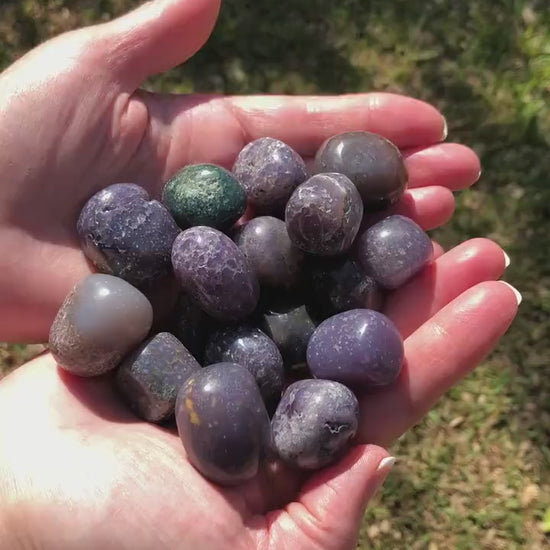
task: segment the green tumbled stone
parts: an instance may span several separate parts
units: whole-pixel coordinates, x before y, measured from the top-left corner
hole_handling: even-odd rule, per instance
[[[213,164],[199,164],[187,166],[166,183],[163,193],[163,201],[180,227],[184,228],[192,226],[203,225],[210,226],[219,229],[226,229],[232,226],[244,213],[246,206],[246,193],[243,187],[228,170]]]

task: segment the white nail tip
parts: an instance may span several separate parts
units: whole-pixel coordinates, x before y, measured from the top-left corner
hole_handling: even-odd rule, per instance
[[[510,284],[505,281],[501,281],[501,282],[513,291],[516,298],[517,303],[518,307],[521,303],[522,301],[522,296],[518,290]]]
[[[442,135],[441,139],[442,141],[446,139],[448,135],[448,126],[447,121],[445,117],[443,117],[444,126],[443,127]]]
[[[381,460],[380,464],[378,466],[377,471],[388,470],[392,468],[396,462],[396,458],[391,456],[385,458]]]
[[[505,268],[506,268],[511,264],[511,260],[507,253],[503,251],[505,260]]]

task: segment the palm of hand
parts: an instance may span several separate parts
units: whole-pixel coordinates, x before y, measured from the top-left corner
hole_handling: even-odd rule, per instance
[[[201,96],[163,97],[135,90],[147,73],[175,64],[174,45],[181,49],[177,61],[191,54],[207,36],[218,5],[214,1],[190,2],[166,0],[108,26],[76,33],[48,44],[14,66],[0,80],[0,94],[10,106],[0,116],[0,159],[5,179],[18,183],[0,187],[0,247],[9,252],[0,261],[0,302],[4,305],[3,338],[44,338],[53,315],[67,291],[89,268],[75,242],[75,220],[84,201],[97,190],[115,181],[139,182],[157,196],[164,180],[185,163],[207,161],[228,166],[245,143],[264,134],[282,138],[307,158],[327,136],[346,130],[367,129],[386,135],[405,149],[412,187],[400,208],[427,228],[443,223],[453,210],[450,191],[473,183],[478,170],[477,158],[463,146],[436,144],[441,135],[442,119],[433,108],[411,99],[381,94],[335,98],[226,98]],[[59,374],[50,356],[44,356],[11,376],[0,387],[0,487],[17,486],[13,518],[16,532],[44,547],[113,548],[200,548],[239,547],[342,548],[353,545],[363,505],[386,474],[375,470],[386,452],[377,447],[359,447],[341,463],[306,482],[293,472],[264,473],[242,489],[220,489],[208,483],[186,462],[177,434],[136,421],[117,401],[107,380],[78,380]],[[421,417],[439,395],[469,370],[491,348],[510,323],[517,307],[514,297],[502,284],[485,282],[499,277],[505,265],[501,249],[489,241],[475,240],[437,258],[432,269],[413,280],[389,300],[386,311],[406,338],[406,367],[395,385],[363,399],[360,440],[386,445]],[[191,17],[195,29],[182,38],[180,27]],[[16,423],[9,422],[14,410],[22,411]],[[56,74],[47,66],[55,58]],[[126,64],[113,62],[121,53]]]

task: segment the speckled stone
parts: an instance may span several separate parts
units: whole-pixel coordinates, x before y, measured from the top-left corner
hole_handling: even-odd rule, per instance
[[[173,244],[172,261],[174,270],[182,288],[203,310],[214,318],[231,321],[242,319],[253,312],[258,301],[259,293],[258,281],[244,254],[230,238],[213,228],[202,226],[197,226],[182,232]]]
[[[199,362],[202,362],[205,347],[210,327],[210,320],[197,303],[192,300],[186,293],[180,293],[177,300],[171,319],[168,326],[171,333],[178,338],[181,343],[186,347]]]
[[[408,176],[404,161],[398,148],[388,140],[379,135],[367,132],[348,132],[330,138],[321,146],[316,156],[314,168],[314,173],[333,172],[342,173],[349,177],[356,186],[362,198],[366,211],[372,211],[385,209],[394,204],[400,199],[407,185]]]
[[[367,275],[358,262],[350,258],[342,257],[328,259],[312,258],[308,263],[307,271],[308,275],[308,306],[318,318],[325,319],[335,314],[352,309],[362,308],[380,310],[382,303],[383,296],[380,288],[373,278]]]
[[[261,323],[263,331],[274,341],[282,355],[285,368],[289,371],[304,369],[306,365],[306,351],[309,340],[315,329],[316,325],[309,312],[304,304],[294,305],[283,304],[279,308],[271,307],[261,315]]]
[[[61,367],[70,372],[82,376],[94,376],[104,374],[117,366],[125,355],[137,347],[147,335],[152,325],[153,313],[151,305],[143,294],[124,280],[109,275],[93,274],[80,281],[66,298],[51,327],[49,338],[49,347],[54,357]]]
[[[228,170],[214,164],[198,164],[185,167],[166,183],[163,193],[163,201],[180,227],[185,228],[192,226],[203,225],[224,230],[230,228],[242,215],[246,208],[246,194],[243,187]]]
[[[390,384],[398,377],[403,361],[404,351],[402,338],[394,324],[383,314],[368,309],[357,309],[341,313],[329,318],[319,325],[310,339],[307,351],[307,362],[311,372],[315,378],[334,380],[348,385],[359,386],[377,386]]]
[[[414,222],[410,219],[399,215],[393,215],[386,218],[367,229],[357,240],[356,257],[364,269],[382,286],[388,289],[395,289],[402,285],[415,275],[431,260],[433,253],[433,247],[429,236]]]
[[[307,179],[308,173],[305,163],[298,153],[281,141],[270,137],[264,137],[249,143],[239,154],[233,167],[233,171],[246,190],[249,202],[258,216],[266,214],[280,217],[284,215],[285,206],[295,188]]]
[[[163,331],[145,342],[133,353],[124,360],[116,374],[116,386],[125,401],[134,412],[141,418],[150,422],[159,422],[173,416],[177,394],[187,378],[201,367],[189,352],[179,341],[176,337]]]
[[[237,230],[234,240],[247,257],[251,266],[255,272],[261,285],[290,289],[299,282],[304,262],[304,253],[293,245],[289,238],[285,223],[280,219],[269,216],[261,216],[251,220]]]
[[[77,228],[82,249],[86,256],[101,272],[117,276],[140,288],[146,288],[157,280],[169,275],[171,268],[170,256],[173,242],[180,230],[166,208],[158,201],[149,199],[148,193],[142,188],[133,184],[114,184],[98,192],[89,199],[82,210],[78,219]]]
[[[270,446],[270,427],[269,418],[255,380],[248,370],[236,364],[223,363],[204,368],[189,377],[178,395],[176,406],[176,419],[179,433],[191,464],[208,479],[222,485],[235,485],[251,479],[257,474],[261,460]]]
[[[282,357],[275,343],[264,333],[260,329],[245,325],[233,327],[229,327],[215,332],[210,338],[205,350],[205,364],[212,364],[222,362],[236,363],[246,368],[255,378],[267,408],[272,411],[280,399],[284,382],[284,369]]]
[[[322,256],[328,256],[341,254],[350,248],[360,227],[363,213],[363,206],[358,191],[350,180],[345,175],[332,173],[315,175],[299,186],[294,192],[287,204],[285,215],[287,230],[290,238],[294,245],[309,253]]]
[[[325,380],[310,380],[297,381],[289,386],[283,396],[272,420],[273,443],[278,455],[286,462],[295,467],[306,469],[317,469],[326,466],[341,457],[348,447],[358,428],[359,414],[359,404],[353,393],[345,386],[336,382]]]

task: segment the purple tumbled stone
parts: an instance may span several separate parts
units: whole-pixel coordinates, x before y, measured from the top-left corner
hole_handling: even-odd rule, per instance
[[[279,456],[286,462],[293,466],[305,469],[319,469],[337,460],[347,449],[358,428],[359,414],[359,405],[355,395],[345,386],[335,381],[310,379],[295,382],[286,389],[272,420],[273,444]]]
[[[372,211],[384,209],[396,203],[403,194],[407,184],[408,176],[404,161],[398,148],[388,140],[381,136],[373,133],[356,131],[343,133],[329,138],[320,148],[316,155],[314,169],[315,173],[332,172],[342,173],[349,177],[356,186],[362,198],[366,211]]]
[[[145,342],[134,352],[124,360],[116,374],[116,384],[119,391],[128,405],[139,417],[151,422],[159,422],[168,418],[173,415],[177,395],[187,378],[201,367],[195,359],[176,337],[169,333],[164,332],[158,334]]]
[[[335,315],[319,325],[309,341],[307,352],[307,362],[312,375],[317,378],[334,380],[344,384],[362,386],[376,386],[389,384],[397,378],[403,362],[404,350],[402,338],[396,326],[383,314],[368,309],[355,309]]]
[[[219,330],[212,334],[206,347],[205,356],[205,364],[212,364],[222,362],[229,362],[239,364],[251,372],[256,380],[267,407],[272,410],[280,398],[284,382],[284,368],[282,356],[274,342],[267,335],[257,328],[243,325]]]
[[[109,275],[94,274],[86,277],[78,283],[64,301],[50,329],[49,346],[54,357],[61,367],[70,372],[82,376],[94,376],[104,374],[117,366],[126,354],[136,348],[147,335],[152,325],[153,315],[152,306],[142,293],[124,280]]]
[[[257,214],[270,214],[276,216],[282,216],[287,202],[296,187],[307,179],[308,173],[306,166],[302,158],[290,147],[281,141],[270,137],[264,137],[251,142],[241,151],[236,160],[233,168],[233,172],[246,189],[248,200]]]
[[[239,228],[234,236],[234,240],[247,257],[250,264],[256,274],[261,285],[276,287],[290,288],[296,285],[299,281],[304,260],[304,253],[293,245],[288,235],[285,223],[280,219],[269,216],[262,216],[251,220]]]
[[[295,246],[309,253],[322,256],[338,255],[350,248],[360,227],[363,213],[363,207],[359,193],[349,178],[341,174],[327,173],[314,176],[299,186],[292,195],[286,206],[285,217],[289,237]]]
[[[164,205],[155,200],[150,200],[145,189],[133,184],[114,184],[98,192],[89,199],[82,210],[78,220],[77,227],[82,249],[90,261],[102,272],[117,276],[140,288],[148,287],[154,282],[170,274],[171,270],[170,258],[173,243],[180,230]]]
[[[400,215],[392,215],[382,220],[369,228],[361,234],[357,241],[356,257],[364,269],[382,286],[388,289],[396,289],[416,274],[431,260],[433,253],[432,243],[428,235],[412,220]]]
[[[269,418],[255,380],[248,370],[241,366],[230,363],[220,363],[200,370],[189,377],[179,392],[176,404],[176,420],[179,434],[191,464],[208,479],[222,485],[235,485],[256,477],[261,459],[268,453],[270,445],[270,427]]]
[[[307,269],[308,275],[307,279],[308,305],[317,316],[324,319],[338,313],[353,309],[364,308],[379,311],[382,305],[383,297],[379,285],[363,269],[358,262],[346,257],[342,257],[328,259],[311,257]]]
[[[229,321],[242,319],[252,313],[256,306],[259,295],[259,286],[257,278],[244,254],[231,239],[216,229],[204,226],[196,226],[182,232],[175,240],[172,253],[172,263],[177,278],[183,290],[207,313],[215,318]]]

